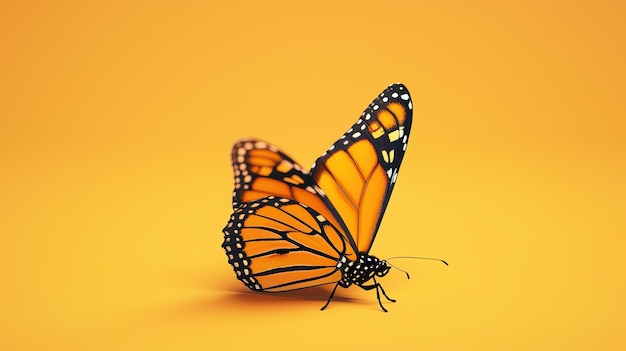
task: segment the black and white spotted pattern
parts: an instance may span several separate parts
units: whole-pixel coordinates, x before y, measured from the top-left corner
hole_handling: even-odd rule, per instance
[[[386,275],[390,271],[390,266],[383,260],[381,260],[374,256],[365,254],[359,254],[355,261],[349,260],[344,256],[341,257],[336,267],[341,270],[343,275],[342,280],[340,283],[342,287],[347,287],[353,284],[361,286],[372,280],[376,276],[381,277]]]
[[[323,155],[314,162],[310,173],[313,174],[317,165],[325,162],[333,153],[337,149],[346,148],[364,138],[368,139],[374,146],[378,152],[379,162],[386,171],[392,187],[396,182],[400,165],[407,147],[412,121],[412,114],[413,104],[407,88],[402,83],[396,83],[391,85],[372,101],[353,126],[346,131]],[[371,130],[372,125],[380,120],[377,117],[382,111],[389,112],[395,117],[395,124],[389,128],[384,127],[378,132]],[[388,107],[395,103],[405,107],[405,118],[401,121]]]

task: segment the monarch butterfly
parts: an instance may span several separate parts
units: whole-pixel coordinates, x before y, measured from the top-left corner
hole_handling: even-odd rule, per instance
[[[338,286],[346,288],[353,284],[367,290],[375,289],[381,310],[387,312],[381,301],[380,292],[388,301],[396,302],[389,298],[376,278],[385,276],[392,267],[387,262],[369,254],[396,181],[401,163],[406,149],[412,122],[412,100],[404,84],[397,83],[389,86],[367,107],[355,124],[332,145],[307,171],[276,147],[264,141],[253,139],[241,140],[234,145],[231,153],[235,180],[233,196],[233,213],[223,231],[225,236],[222,245],[238,279],[253,291],[280,292],[328,284],[336,284],[322,310],[329,305]]]

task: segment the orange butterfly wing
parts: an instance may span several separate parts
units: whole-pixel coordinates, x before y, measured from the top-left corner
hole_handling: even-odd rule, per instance
[[[342,228],[340,220],[311,175],[292,159],[275,146],[263,141],[254,139],[244,139],[234,144],[232,151],[232,163],[235,176],[235,189],[233,193],[233,208],[236,209],[243,204],[270,196],[275,196],[294,200],[314,209],[318,213],[328,220],[336,228]],[[351,238],[343,231],[338,232],[348,243]],[[355,253],[353,244],[348,249],[347,254],[351,255]]]
[[[317,159],[311,171],[314,180],[325,194],[342,222],[342,226],[352,237],[359,252],[367,253],[370,249],[379,227],[397,178],[398,173],[406,148],[412,121],[412,101],[407,88],[401,84],[392,84],[371,103],[358,120],[324,155]]]
[[[271,292],[285,291],[338,282],[342,277],[342,273],[337,268],[337,263],[348,247],[344,240],[331,223],[313,209],[292,199],[273,196],[269,196],[242,205],[233,213],[229,222],[224,229],[225,237],[223,246],[239,280],[252,290]]]

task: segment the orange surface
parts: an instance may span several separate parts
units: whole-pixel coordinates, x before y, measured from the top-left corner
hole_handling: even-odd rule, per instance
[[[622,350],[626,348],[626,218],[626,86],[624,4],[612,1],[500,2],[478,1],[300,3],[296,2],[8,1],[0,3],[0,299],[0,350],[189,350],[341,347],[355,349],[488,350]],[[221,230],[229,218],[232,187],[231,146],[236,139],[250,135],[274,142],[303,165],[308,165],[337,139],[381,90],[396,80],[405,83],[413,95],[414,120],[410,143],[396,187],[371,253],[377,256],[415,255],[445,258],[450,267],[427,261],[395,260],[391,262],[411,273],[411,281],[396,269],[380,281],[397,304],[386,303],[389,313],[380,312],[373,291],[340,290],[327,310],[320,313],[329,289],[316,288],[295,293],[265,295],[248,292],[236,279],[223,251]]]

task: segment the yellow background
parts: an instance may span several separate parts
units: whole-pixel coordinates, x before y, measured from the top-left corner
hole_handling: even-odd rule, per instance
[[[624,5],[609,1],[496,2],[474,1],[239,2],[3,1],[0,7],[0,281],[0,350],[82,349],[99,350],[223,349],[306,348],[461,350],[616,350],[626,348],[625,199],[626,90]],[[324,288],[279,295],[251,294],[236,280],[220,246],[230,209],[232,178],[229,155],[233,140],[250,135],[274,142],[306,167],[349,127],[375,95],[396,80],[407,84],[415,103],[412,136],[396,188],[372,251],[378,258],[405,255],[442,257],[450,267],[427,261],[394,261],[413,275],[410,281],[394,269],[382,282],[389,295],[399,300],[384,314],[378,308],[374,293],[354,288],[341,291],[328,310],[319,312],[329,293]]]

